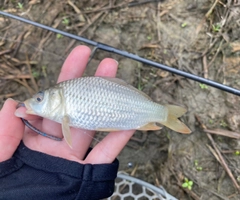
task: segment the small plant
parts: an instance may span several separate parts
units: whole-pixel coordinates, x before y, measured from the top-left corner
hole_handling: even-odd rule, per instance
[[[62,22],[64,25],[68,25],[70,21],[69,20],[68,18],[64,17]]]
[[[211,119],[209,119],[209,123],[212,124],[213,124],[213,120]]]
[[[147,36],[147,39],[150,40],[153,38],[151,36]]]
[[[224,127],[224,128],[228,126],[226,122],[223,120],[221,120],[220,125],[220,126]]]
[[[143,84],[140,83],[140,80],[138,83],[138,90],[142,91],[143,89]]]
[[[22,9],[23,9],[23,4],[19,2],[18,1],[18,5],[17,8]]]
[[[240,151],[238,150],[237,149],[234,153],[234,155],[239,156],[240,155]]]
[[[181,27],[184,28],[187,26],[187,23],[185,22],[181,24]]]
[[[202,171],[203,169],[203,168],[199,166],[195,168],[199,171]]]
[[[212,27],[214,32],[219,32],[221,29],[221,24],[219,23],[215,23],[217,24],[213,24]]]
[[[47,66],[44,65],[41,67],[42,71],[44,77],[47,77],[47,70],[46,72]]]
[[[59,39],[63,37],[63,34],[62,36],[59,32],[56,36],[58,40]]]
[[[184,183],[182,185],[183,188],[189,188],[187,189],[191,190],[193,185],[193,181],[189,180],[186,178],[184,178]]]
[[[195,160],[194,163],[195,166],[198,171],[202,171],[203,168],[202,167],[198,165],[198,160]]]
[[[199,85],[201,89],[208,89],[208,86],[204,84],[200,83]]]
[[[237,179],[238,182],[240,182],[240,176],[238,176]]]
[[[32,74],[34,78],[38,78],[40,76],[39,72],[38,72],[34,70],[33,72],[32,70]]]

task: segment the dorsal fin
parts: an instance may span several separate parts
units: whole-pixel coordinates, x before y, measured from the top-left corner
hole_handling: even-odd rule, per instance
[[[152,100],[148,95],[137,89],[123,80],[118,78],[108,77],[100,77],[108,81],[124,86],[134,91],[143,96],[149,100],[152,101]]]

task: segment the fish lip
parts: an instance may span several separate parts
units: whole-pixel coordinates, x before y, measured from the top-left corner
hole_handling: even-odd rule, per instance
[[[16,109],[20,108],[21,107],[25,107],[27,109],[26,112],[28,114],[35,114],[35,112],[30,108],[32,107],[28,106],[27,102],[19,102],[16,107]]]
[[[24,106],[26,109],[26,113],[29,114],[36,114],[29,105],[27,101],[25,101],[22,103],[26,106]]]

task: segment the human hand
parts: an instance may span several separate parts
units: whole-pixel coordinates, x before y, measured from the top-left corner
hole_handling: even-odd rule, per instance
[[[61,125],[53,121],[39,117],[39,116],[28,115],[25,113],[26,109],[21,107],[16,110],[17,102],[11,99],[8,99],[0,112],[0,162],[11,158],[22,139],[24,143],[30,149],[48,154],[54,156],[59,157],[78,162],[83,164],[88,163],[94,164],[111,163],[117,156],[126,144],[133,134],[135,130],[125,131],[111,132],[100,142],[95,146],[85,159],[83,159],[96,132],[75,128],[71,128],[72,140],[72,150],[64,140],[60,141],[55,141],[37,134],[25,126],[19,117],[21,117],[30,121],[32,125],[44,132],[58,137],[62,137]],[[64,63],[57,82],[59,82],[74,78],[81,77],[87,64],[91,51],[87,46],[77,46],[70,54]],[[107,57],[100,63],[96,72],[95,76],[115,77],[118,65],[116,61]]]

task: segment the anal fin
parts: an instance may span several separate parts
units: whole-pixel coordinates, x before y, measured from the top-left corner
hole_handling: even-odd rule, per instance
[[[137,130],[141,130],[145,131],[150,130],[159,130],[163,128],[158,126],[157,127],[156,123],[152,122],[154,123],[149,123],[137,129]]]

